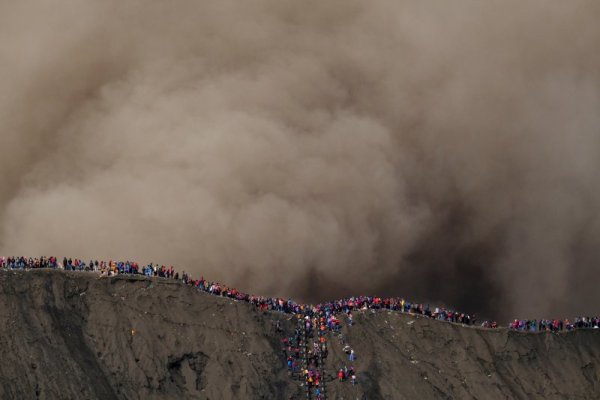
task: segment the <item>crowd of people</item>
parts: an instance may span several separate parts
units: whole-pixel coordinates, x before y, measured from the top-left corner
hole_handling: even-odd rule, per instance
[[[353,386],[357,384],[357,380],[355,371],[354,366],[350,366],[350,367],[345,366],[342,368],[340,368],[337,375],[339,382],[350,381],[350,382]]]
[[[516,319],[508,326],[512,330],[527,332],[536,332],[547,331],[556,332],[565,330],[570,331],[577,329],[587,328],[600,329],[600,317],[576,317],[573,321],[566,319],[562,320],[560,319],[520,320]]]
[[[477,324],[475,315],[439,307],[432,308],[428,305],[420,303],[413,303],[397,297],[354,296],[313,305],[298,303],[289,299],[251,295],[217,282],[210,282],[203,278],[193,279],[190,274],[176,272],[174,267],[150,263],[144,266],[132,261],[105,261],[91,260],[87,263],[80,259],[64,258],[60,260],[55,256],[37,258],[17,257],[0,257],[0,269],[25,269],[48,268],[72,271],[92,271],[104,276],[112,276],[122,274],[144,275],[179,280],[188,285],[192,285],[205,292],[215,295],[231,298],[250,303],[262,310],[278,311],[285,313],[306,315],[310,317],[320,316],[325,318],[328,329],[339,329],[339,320],[336,315],[344,314],[348,317],[350,326],[353,322],[352,312],[356,310],[392,310],[449,322],[472,326]],[[600,325],[600,317],[579,317],[572,320],[566,319],[515,320],[508,324],[508,329],[525,332],[554,331],[570,331],[575,329],[592,328],[598,329]],[[490,329],[499,328],[498,322],[493,321],[483,321],[479,326]]]
[[[32,269],[45,268],[58,269],[70,271],[89,271],[100,272],[102,275],[111,276],[118,274],[142,274],[148,276],[154,276],[168,278],[179,279],[179,274],[175,272],[173,267],[155,264],[150,264],[140,268],[139,263],[128,261],[105,261],[91,260],[87,263],[82,259],[63,258],[62,262],[55,257],[49,257],[31,258],[21,257],[0,257],[0,268],[17,269]]]
[[[282,342],[283,347],[282,350],[287,363],[288,373],[293,377],[302,381],[308,398],[313,398],[317,400],[325,399],[324,362],[328,355],[327,339],[325,333],[325,327],[323,318],[304,316],[297,314],[297,326],[293,335],[283,337]]]

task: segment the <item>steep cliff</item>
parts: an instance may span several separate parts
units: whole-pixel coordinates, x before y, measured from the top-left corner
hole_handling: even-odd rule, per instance
[[[135,277],[99,278],[96,274],[37,270],[24,272],[0,271],[0,399],[274,399],[305,398],[299,382],[288,376],[280,345],[282,334],[275,331],[275,321],[280,320],[285,331],[291,332],[295,323],[288,315],[259,311],[248,304],[206,294],[173,281]],[[330,338],[330,356],[327,360],[327,395],[331,399],[600,399],[600,332],[591,330],[556,334],[521,334],[500,329],[493,331],[466,327],[385,311],[356,312],[354,327],[343,327],[343,339],[356,350],[359,385],[333,380],[336,370],[348,363],[336,336]]]

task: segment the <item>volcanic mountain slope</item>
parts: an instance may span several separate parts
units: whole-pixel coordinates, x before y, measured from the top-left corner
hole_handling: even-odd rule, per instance
[[[274,399],[305,398],[298,381],[288,376],[280,346],[281,334],[274,330],[275,320],[281,320],[289,333],[295,325],[290,316],[272,312],[261,312],[248,304],[206,294],[173,281],[135,277],[98,278],[95,274],[38,270],[24,272],[0,271],[0,399]],[[495,331],[472,328],[385,311],[356,312],[354,327],[344,326],[342,338],[356,350],[359,385],[334,380],[335,371],[348,362],[337,337],[330,336],[330,355],[327,361],[327,395],[332,399],[600,399],[600,332],[591,330],[557,334],[521,334],[500,329]]]

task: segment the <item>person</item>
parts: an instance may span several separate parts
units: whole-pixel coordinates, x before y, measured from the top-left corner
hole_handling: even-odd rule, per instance
[[[352,385],[356,385],[357,381],[356,383],[356,376],[354,373],[351,377],[351,381]]]
[[[353,349],[350,350],[349,359],[351,361],[355,361],[356,357]]]

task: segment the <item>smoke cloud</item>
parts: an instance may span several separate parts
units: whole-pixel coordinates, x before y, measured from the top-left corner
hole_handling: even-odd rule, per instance
[[[572,315],[598,311],[600,270],[600,3],[593,1],[546,2],[288,1],[79,2],[0,2],[0,255],[50,255],[159,262],[259,293],[315,301],[351,294],[384,294],[448,305],[500,318]]]

